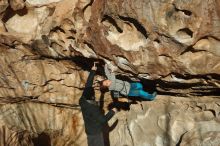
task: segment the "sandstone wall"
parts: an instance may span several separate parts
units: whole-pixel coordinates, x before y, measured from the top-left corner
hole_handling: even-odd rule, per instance
[[[78,101],[93,61],[100,60],[110,64],[111,68],[121,78],[131,81],[141,81],[148,92],[157,90],[158,94],[156,101],[142,101],[138,99],[133,101],[129,110],[123,107],[124,103],[119,102],[120,112],[109,122],[110,128],[106,128],[106,137],[108,145],[117,146],[147,146],[202,145],[206,146],[211,145],[220,146],[220,118],[220,99],[220,0],[215,0],[89,0],[0,0],[0,7],[0,111],[0,145],[59,145],[87,145],[80,109],[78,105]],[[105,111],[112,101],[110,95],[106,94],[104,107]],[[100,67],[96,80],[100,80],[100,76],[103,72]],[[97,87],[96,93],[98,101],[100,94]]]

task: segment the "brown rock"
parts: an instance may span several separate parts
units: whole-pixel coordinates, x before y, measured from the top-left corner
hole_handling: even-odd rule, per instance
[[[70,67],[65,61],[63,63],[59,62],[59,63],[53,60],[44,61],[38,60],[36,55],[32,52],[26,49],[21,46],[20,49],[8,49],[10,50],[5,49],[1,54],[5,57],[1,57],[2,64],[0,69],[5,71],[0,73],[2,77],[1,84],[0,97],[9,97],[4,99],[9,102],[13,102],[13,99],[8,98],[15,98],[15,100],[23,100],[23,97],[39,98],[40,101],[56,103],[56,102],[63,103],[78,103],[78,98],[73,98],[74,96],[79,97],[81,92],[78,88],[82,87],[84,82],[82,82],[81,78],[86,75],[82,73],[84,72],[79,72]],[[21,60],[25,59],[25,61]],[[66,66],[63,65],[66,64]]]
[[[8,6],[9,4],[8,5],[8,0],[1,0],[0,3],[0,13],[4,12]]]
[[[37,8],[33,10],[27,11],[27,14],[21,16],[17,14],[15,15],[5,23],[7,29],[9,33],[14,33],[23,34],[29,36],[29,39],[33,39],[37,37],[39,37],[38,36],[40,32],[41,28],[39,25],[41,23],[45,20],[49,13],[49,10],[45,7],[41,7],[43,8]]]
[[[110,68],[122,79],[128,78],[134,81],[142,81],[145,90],[151,92],[157,90],[159,94],[155,101],[149,102],[134,98],[129,110],[126,101],[119,99],[119,107],[120,111],[109,123],[113,130],[109,134],[109,143],[114,146],[127,145],[154,145],[158,146],[193,145],[219,145],[219,117],[220,59],[219,45],[220,39],[220,1],[208,0],[190,0],[186,1],[180,0],[129,0],[125,1],[117,0],[106,1],[100,0],[26,0],[24,4],[23,0],[9,0],[10,8],[7,0],[2,0],[0,4],[0,63],[0,145],[33,145],[43,137],[53,145],[59,146],[64,145],[86,145],[86,140],[78,102],[80,96],[93,61],[101,59],[110,64]],[[112,100],[108,92],[105,98],[104,110],[105,112]],[[6,142],[9,137],[13,137],[13,143]],[[99,100],[100,94],[97,87],[96,95]],[[103,70],[101,68],[97,72],[101,74]],[[113,124],[118,118],[118,123]]]
[[[38,143],[46,143],[52,145],[66,145],[66,143],[73,143],[79,145],[86,145],[86,138],[84,132],[83,134],[84,128],[82,119],[82,115],[78,112],[78,108],[74,109],[64,109],[51,106],[51,105],[35,103],[25,103],[21,104],[14,104],[2,106],[0,109],[1,110],[0,121],[3,125],[7,124],[7,129],[4,125],[0,129],[1,144],[6,145],[8,144],[13,145],[23,146],[24,144],[28,145],[32,145]],[[44,140],[40,137],[44,134]],[[18,143],[22,142],[23,144]],[[5,137],[1,136],[5,135]]]
[[[12,9],[15,10],[23,9],[25,5],[24,0],[10,0],[9,2]]]
[[[3,23],[4,22],[0,21],[0,32],[5,32],[5,28]]]

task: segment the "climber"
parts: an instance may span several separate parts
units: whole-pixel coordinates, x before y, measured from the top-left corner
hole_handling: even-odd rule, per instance
[[[142,84],[138,82],[130,83],[126,81],[121,81],[123,80],[116,79],[115,74],[109,71],[108,66],[109,65],[105,64],[105,69],[104,67],[105,73],[108,79],[103,80],[101,83],[101,87],[104,88],[108,88],[111,92],[113,97],[119,97],[120,95],[120,94],[125,96],[140,97],[146,100],[154,100],[157,94],[157,92],[156,91],[151,94],[143,90],[143,86]]]
[[[95,62],[91,70],[86,83],[85,86],[84,90],[80,99],[79,102],[81,109],[85,125],[85,131],[87,135],[88,145],[89,146],[104,146],[104,142],[103,133],[102,129],[105,124],[112,118],[117,110],[114,108],[111,110],[105,115],[102,112],[97,102],[95,101],[94,90],[92,86],[93,85],[93,81],[95,74],[95,73],[97,69],[96,64]]]

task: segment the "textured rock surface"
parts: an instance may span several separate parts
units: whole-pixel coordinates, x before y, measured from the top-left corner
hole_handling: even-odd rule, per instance
[[[149,92],[157,90],[159,95],[154,102],[138,101],[130,106],[130,110],[121,110],[109,124],[115,126],[111,132],[107,134],[111,146],[130,145],[141,146],[154,145],[158,146],[191,145],[212,145],[216,146],[220,145],[220,117],[220,102],[219,98],[220,90],[220,0],[214,0],[115,0],[25,0],[0,0],[0,105],[0,145],[44,145],[38,143],[46,139],[46,145],[87,145],[82,120],[78,106],[78,101],[89,70],[94,60],[101,59],[110,64],[112,69],[123,78],[130,77],[132,81],[140,80]],[[105,109],[111,101],[108,93],[105,99]],[[118,118],[117,125],[113,125]],[[96,96],[99,97],[99,91]]]
[[[74,64],[69,61],[62,60],[58,62],[58,61],[51,59],[43,60],[39,58],[40,57],[35,55],[29,50],[22,47],[15,49],[11,49],[1,48],[1,72],[1,76],[0,99],[3,103],[8,102],[12,102],[22,100],[26,100],[37,99],[41,101],[52,103],[66,103],[73,104],[78,103],[79,96],[82,94],[79,88],[83,88],[84,81],[82,78],[87,75],[86,73],[77,69]]]
[[[162,96],[159,96],[155,102],[147,103],[143,103],[140,105],[132,105],[130,111],[124,114],[125,117],[127,117],[127,121],[123,120],[119,120],[118,126],[115,128],[121,130],[116,130],[111,133],[109,137],[119,137],[112,141],[111,145],[140,145],[147,146],[154,145],[158,146],[169,145],[173,146],[178,145],[200,145],[200,144],[204,145],[212,143],[216,146],[220,144],[218,139],[218,135],[214,135],[214,133],[219,134],[220,130],[219,115],[217,117],[215,113],[219,113],[219,99],[206,98],[202,99],[196,99],[190,100],[179,97],[179,99],[174,98],[166,99]],[[127,124],[125,128],[123,122]],[[214,140],[209,140],[209,138]]]
[[[1,113],[0,119],[1,127],[0,133],[2,133],[0,136],[2,145],[33,145],[39,142],[44,143],[48,145],[86,145],[86,141],[84,139],[85,136],[83,126],[82,118],[80,113],[79,108],[74,110],[69,109],[57,108],[46,104],[32,103],[24,103],[20,104],[16,104],[6,105],[0,107]],[[45,133],[44,141],[40,141],[40,134]],[[7,124],[7,127],[3,126]]]

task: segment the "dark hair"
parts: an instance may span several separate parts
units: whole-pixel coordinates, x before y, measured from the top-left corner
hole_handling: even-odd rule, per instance
[[[105,79],[99,82],[100,86],[100,91],[103,92],[108,92],[109,91],[107,86],[103,86],[103,82],[109,79]]]

